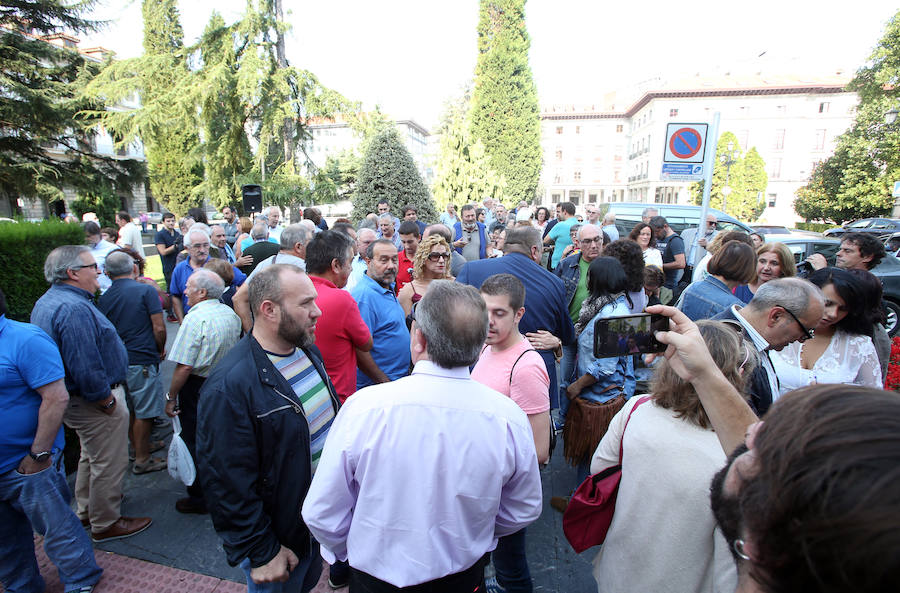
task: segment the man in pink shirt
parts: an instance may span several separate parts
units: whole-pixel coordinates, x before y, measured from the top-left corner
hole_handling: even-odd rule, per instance
[[[367,355],[370,362],[373,342],[369,329],[361,317],[357,304],[349,293],[340,289],[345,286],[352,269],[351,261],[353,256],[352,245],[345,235],[332,231],[323,231],[316,234],[306,247],[306,270],[317,292],[316,304],[323,313],[317,321],[315,343],[321,352],[327,373],[331,379],[341,403],[356,391],[357,352]],[[363,372],[369,372],[361,366]]]
[[[524,314],[525,288],[518,278],[510,274],[495,274],[486,279],[480,289],[488,310],[489,324],[485,345],[471,375],[473,379],[511,398],[526,414],[531,425],[539,465],[549,460],[550,435],[549,394],[549,376],[542,358],[519,331],[518,324]],[[517,532],[500,538],[492,556],[497,580],[504,589],[511,592],[532,591],[532,585],[525,552],[525,528]]]

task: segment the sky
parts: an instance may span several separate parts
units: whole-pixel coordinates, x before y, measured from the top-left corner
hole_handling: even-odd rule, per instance
[[[528,0],[525,19],[531,39],[530,61],[542,107],[554,104],[599,105],[601,95],[657,77],[675,78],[696,74],[760,69],[801,74],[832,73],[840,68],[851,74],[867,60],[883,33],[886,23],[900,8],[889,1],[860,0],[833,10],[822,0],[761,0],[732,3],[707,0],[679,1]],[[437,126],[446,101],[456,98],[475,75],[478,0],[341,0],[293,2],[285,1],[286,20],[293,27],[286,39],[289,63],[317,74],[321,82],[370,109],[376,105],[396,119],[411,119],[431,130]],[[123,58],[141,55],[142,24],[140,0],[101,0],[92,16],[111,22],[102,33],[82,37],[81,48],[102,45]],[[214,6],[229,23],[237,19],[246,2],[240,0],[197,0],[178,3],[187,44],[194,42],[202,31]]]

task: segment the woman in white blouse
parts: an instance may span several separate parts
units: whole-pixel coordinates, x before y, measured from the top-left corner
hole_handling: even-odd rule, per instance
[[[661,253],[655,246],[655,239],[651,228],[648,224],[641,222],[636,225],[630,233],[628,238],[638,243],[642,250],[645,264],[655,266],[662,268],[662,257]]]
[[[840,383],[882,388],[883,383],[880,365],[871,337],[874,325],[871,304],[877,300],[865,285],[847,271],[833,267],[819,270],[810,275],[807,279],[821,288],[825,296],[825,308],[823,318],[815,328],[813,338],[800,342],[794,342],[779,352],[771,352],[771,358],[779,380],[781,394],[807,385],[819,383]]]

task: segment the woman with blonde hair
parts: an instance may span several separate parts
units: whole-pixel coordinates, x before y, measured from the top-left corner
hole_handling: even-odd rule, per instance
[[[734,295],[745,303],[749,303],[760,286],[771,279],[796,276],[797,272],[793,254],[787,246],[782,243],[774,243],[764,243],[758,247],[756,254],[757,255],[756,272],[752,281],[745,285],[738,286],[735,290]]]
[[[415,305],[426,293],[432,280],[443,279],[454,279],[450,274],[450,263],[451,253],[449,245],[443,237],[433,233],[419,243],[413,262],[413,280],[400,290],[397,297],[407,316],[409,316]]]
[[[709,485],[717,471],[725,464],[726,458],[717,436],[693,386],[679,377],[663,358],[652,377],[650,400],[638,396],[631,398],[613,420],[593,456],[590,470],[593,474],[618,464],[622,450],[622,470],[615,511],[607,536],[593,563],[599,592],[641,591],[734,591],[736,584],[736,567],[725,539],[717,529],[709,499]],[[715,363],[730,382],[742,393],[757,363],[756,351],[733,329],[723,322],[704,320],[697,324]]]
[[[233,249],[236,259],[240,258],[243,249],[252,244],[252,240],[250,234],[253,225],[251,219],[245,216],[240,217],[238,222],[239,232],[234,244]],[[244,241],[249,239],[250,241],[244,244]]]

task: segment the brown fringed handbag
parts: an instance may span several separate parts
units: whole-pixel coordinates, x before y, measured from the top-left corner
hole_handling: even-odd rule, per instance
[[[573,397],[569,396],[570,404],[563,430],[564,446],[564,457],[573,466],[588,460],[594,452],[605,434],[613,417],[622,409],[626,401],[622,394],[623,388],[616,385],[610,385],[600,393],[615,390],[619,392],[617,396],[604,403],[593,402],[577,396]]]

